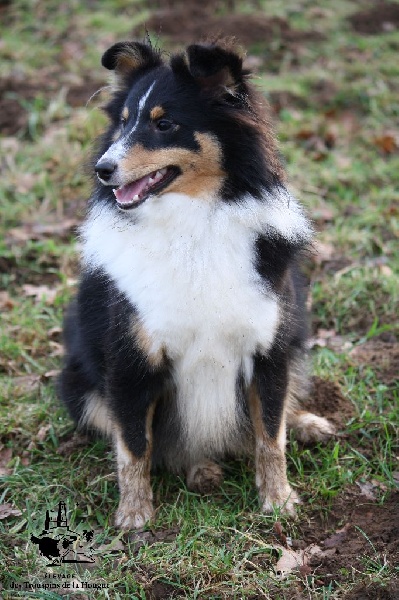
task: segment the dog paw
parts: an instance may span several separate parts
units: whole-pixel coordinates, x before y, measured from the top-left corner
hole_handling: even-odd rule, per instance
[[[146,523],[152,519],[154,512],[151,500],[144,500],[142,499],[135,502],[131,501],[121,501],[117,510],[115,517],[115,525],[122,530],[141,529]]]
[[[223,478],[223,473],[221,468],[218,464],[209,460],[205,460],[196,464],[189,469],[187,475],[187,487],[191,490],[201,494],[206,494],[210,493],[216,489],[221,485]]]
[[[277,510],[283,514],[292,517],[296,517],[296,505],[300,503],[300,500],[296,493],[290,487],[277,493],[272,494],[268,493],[262,502],[262,512],[268,514],[273,513]]]
[[[335,435],[335,428],[326,418],[318,416],[309,412],[301,412],[298,416],[294,426],[297,439],[305,443],[314,442],[325,442],[333,436]]]

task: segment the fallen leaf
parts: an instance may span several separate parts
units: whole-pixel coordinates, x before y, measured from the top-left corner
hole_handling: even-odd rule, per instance
[[[8,292],[6,291],[0,291],[0,309],[3,310],[11,310],[15,305],[15,303],[11,298]]]
[[[275,567],[276,572],[280,575],[283,576],[290,574],[293,570],[297,569],[303,565],[303,551],[296,551],[279,546],[278,548],[281,552],[280,557]]]
[[[21,395],[32,392],[39,388],[40,385],[41,375],[31,374],[29,375],[14,377],[13,382],[14,390],[16,394]]]
[[[374,142],[376,146],[386,154],[392,154],[398,147],[398,143],[397,136],[393,134],[388,133],[374,138]]]
[[[347,537],[348,530],[351,526],[348,522],[342,529],[338,530],[331,536],[325,540],[324,540],[323,544],[325,549],[335,548],[343,543]]]
[[[322,552],[321,548],[317,544],[312,544],[303,549],[301,549],[296,551],[289,548],[288,549],[278,545],[275,547],[281,554],[275,568],[276,572],[281,576],[284,577],[292,572],[292,571],[297,570],[304,573],[309,574],[308,569],[308,565],[311,557]]]
[[[32,190],[39,178],[37,174],[27,173],[19,173],[15,188],[16,192],[21,194],[25,194]]]
[[[343,336],[333,336],[327,339],[327,346],[331,349],[338,353],[350,350],[353,346],[353,343],[348,340]]]
[[[64,354],[64,349],[63,345],[57,342],[51,341],[50,340],[49,345],[52,349],[50,356],[54,357],[61,356]]]
[[[61,372],[61,370],[59,369],[53,369],[55,370],[46,371],[48,372],[44,373],[44,377],[48,379],[51,378],[58,377],[58,376]]]
[[[335,246],[331,243],[327,242],[316,241],[314,245],[315,249],[314,260],[315,263],[320,265],[331,260],[336,250]]]
[[[0,505],[0,519],[4,519],[10,516],[18,516],[22,515],[22,512],[11,504],[7,503]]]
[[[46,439],[48,431],[50,430],[51,426],[49,423],[48,425],[42,426],[39,430],[35,437],[36,437],[36,440],[42,442]]]
[[[13,470],[10,468],[0,466],[0,475],[1,477],[5,477],[12,474]]]
[[[0,450],[0,466],[7,466],[7,465],[10,461],[12,457],[12,448],[4,447]]]
[[[29,284],[25,284],[21,287],[24,293],[27,297],[33,296],[37,302],[44,301],[48,304],[53,304],[57,294],[58,290],[53,287],[51,288],[45,285],[36,286]]]
[[[99,546],[96,553],[102,554],[104,552],[125,551],[125,546],[121,540],[117,539],[112,541],[108,544],[103,544]]]
[[[333,328],[329,330],[321,328],[317,330],[316,335],[308,340],[307,344],[310,349],[316,346],[321,347],[326,347],[329,339],[336,336],[336,332]]]
[[[72,454],[75,450],[86,445],[89,441],[89,437],[75,433],[72,438],[64,441],[60,443],[59,447],[57,449],[57,454],[64,456],[68,456]]]
[[[0,476],[7,476],[11,474],[13,470],[13,469],[7,466],[12,458],[12,448],[3,447],[0,451]]]

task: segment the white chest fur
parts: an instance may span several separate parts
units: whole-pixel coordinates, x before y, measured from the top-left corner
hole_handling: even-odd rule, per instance
[[[258,349],[265,351],[272,345],[278,323],[278,303],[276,297],[261,281],[255,269],[254,242],[256,236],[271,227],[288,237],[309,234],[308,225],[295,200],[269,205],[250,199],[239,205],[216,204],[175,194],[167,194],[159,198],[150,199],[132,214],[132,222],[103,206],[91,214],[83,228],[84,258],[87,265],[104,269],[137,310],[146,331],[153,342],[153,353],[163,346],[172,360],[182,423],[191,444],[221,452],[236,430],[236,383],[240,368],[248,382],[252,375],[252,355]]]

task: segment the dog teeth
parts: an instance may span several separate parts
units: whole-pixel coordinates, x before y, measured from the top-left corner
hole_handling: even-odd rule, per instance
[[[139,196],[137,195],[138,194],[134,195],[133,199],[134,201],[139,200]]]
[[[154,182],[154,178],[152,178],[150,177],[148,181],[149,184],[150,182],[150,184]]]
[[[163,169],[157,171],[155,175],[154,180],[157,181],[161,179],[167,172],[167,168],[163,168]]]

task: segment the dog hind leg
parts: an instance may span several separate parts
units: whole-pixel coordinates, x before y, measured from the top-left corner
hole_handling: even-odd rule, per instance
[[[206,494],[210,493],[216,489],[219,488],[223,480],[223,473],[221,467],[216,463],[207,459],[198,462],[191,466],[187,471],[187,487],[191,490],[201,494]]]
[[[294,430],[296,438],[305,443],[314,442],[327,442],[335,433],[335,427],[325,418],[301,409],[301,399],[306,397],[309,392],[309,383],[306,371],[306,364],[304,360],[297,356],[291,363],[290,368],[286,412],[287,427]]]

